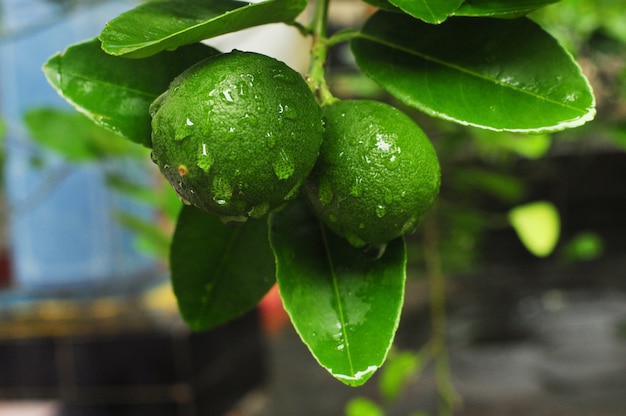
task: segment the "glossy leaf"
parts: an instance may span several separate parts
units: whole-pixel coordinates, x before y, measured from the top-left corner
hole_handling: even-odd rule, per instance
[[[149,56],[164,50],[169,50],[220,35],[234,32],[251,27],[276,22],[291,22],[303,11],[307,4],[306,0],[269,0],[254,4],[230,0],[171,0],[148,2],[126,12],[109,22],[101,33],[102,47],[107,53],[136,58]]]
[[[494,17],[513,18],[523,16],[533,11],[550,4],[556,3],[561,0],[466,0],[463,4],[454,14],[458,16],[487,17]]]
[[[43,69],[48,81],[65,100],[97,124],[106,128],[125,138],[151,148],[151,119],[149,113],[149,107],[152,101],[166,90],[173,78],[198,61],[220,52],[205,45],[196,44],[170,52],[164,52],[143,60],[132,60],[111,56],[103,52],[97,39],[87,41],[70,46],[64,53],[55,55],[45,63]]]
[[[181,211],[173,237],[170,252],[170,266],[173,289],[178,301],[180,311],[184,319],[193,330],[205,330],[230,320],[253,308],[269,290],[275,282],[274,275],[274,259],[268,242],[267,231],[267,221],[259,220],[251,220],[240,227],[226,226],[218,218],[191,206],[185,206]]]
[[[438,24],[446,20],[463,2],[463,0],[390,0],[391,3],[397,6],[405,12],[414,17],[428,23],[434,24]]]
[[[508,217],[510,222],[524,246],[533,254],[539,257],[546,257],[553,251],[558,241],[560,232],[560,219],[559,214],[555,206],[551,203],[544,201],[535,202],[515,207],[509,213]]]
[[[352,47],[357,63],[364,73],[405,104],[415,107],[431,115],[462,124],[499,131],[536,132],[556,131],[581,125],[595,117],[595,101],[589,84],[574,60],[553,38],[536,24],[525,18],[512,20],[463,18],[450,19],[439,25],[430,25],[405,15],[379,11],[368,20],[360,36],[352,40]]]
[[[280,212],[272,215],[270,222],[270,239],[276,258],[278,283],[283,304],[295,328],[318,362],[336,378],[346,384],[356,386],[365,383],[382,364],[392,343],[399,320],[404,294],[406,255],[404,242],[401,238],[390,242],[382,257],[376,260],[369,258],[360,249],[356,249],[321,225],[302,201],[296,201]]]

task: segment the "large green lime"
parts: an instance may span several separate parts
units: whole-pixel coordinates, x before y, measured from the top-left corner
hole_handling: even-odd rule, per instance
[[[151,107],[152,127],[153,159],[164,175],[184,200],[204,210],[218,214],[224,221],[243,221],[249,217],[260,217],[294,197],[317,159],[322,138],[320,110],[310,90],[301,76],[285,64],[267,56],[255,53],[235,51],[201,61],[176,78],[165,93],[154,102]]]

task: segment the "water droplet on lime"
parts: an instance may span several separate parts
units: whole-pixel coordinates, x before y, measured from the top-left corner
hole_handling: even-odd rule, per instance
[[[328,180],[326,176],[321,176],[318,189],[318,198],[322,206],[326,206],[330,205],[334,197],[333,192],[330,181]]]
[[[240,226],[244,224],[248,219],[249,218],[243,215],[235,215],[231,216],[223,215],[219,217],[220,221],[226,225],[231,226]]]
[[[251,126],[255,126],[258,125],[258,120],[256,116],[254,114],[246,113],[244,116],[244,120],[248,122]]]
[[[252,208],[249,212],[248,210],[248,215],[253,218],[260,218],[267,214],[269,211],[270,205],[267,201],[263,203],[259,204],[252,207]]]
[[[299,182],[295,184],[285,196],[283,199],[286,201],[292,200],[293,199],[297,196],[302,183],[300,180]]]
[[[222,90],[221,96],[223,101],[229,104],[233,104],[235,100],[234,93],[233,89],[229,88]]]
[[[362,194],[362,178],[358,177],[356,177],[354,182],[351,186],[349,191],[350,195],[354,196],[355,197],[360,197]]]
[[[275,145],[275,140],[274,136],[272,132],[267,132],[265,136],[266,138],[266,143],[267,145],[270,149],[274,147]]]
[[[279,113],[285,118],[290,120],[294,120],[297,119],[298,115],[296,110],[295,110],[293,106],[286,104],[280,104],[279,107]]]
[[[273,166],[274,171],[276,175],[279,180],[285,180],[292,176],[294,172],[295,168],[294,164],[290,157],[287,154],[283,148],[278,154],[278,158],[274,161]]]
[[[281,70],[283,69],[277,68],[273,70],[274,74],[273,77],[275,80],[283,82],[290,84],[294,84],[295,80],[290,73],[286,73]]]
[[[206,143],[202,143],[199,147],[196,165],[200,168],[205,172],[208,172],[212,166],[214,162],[214,157],[208,152]]]
[[[380,259],[383,255],[385,251],[387,246],[384,244],[382,245],[367,245],[363,247],[362,252],[365,257],[369,260],[376,260]]]
[[[386,168],[390,170],[394,170],[398,168],[400,165],[400,159],[398,155],[397,154],[393,154],[389,156],[384,158],[383,159],[383,164]]]
[[[192,205],[190,201],[189,201],[181,195],[180,194],[176,189],[177,188],[174,188],[176,192],[177,198],[178,196],[179,201],[185,205],[189,206]]]
[[[377,217],[380,218],[384,217],[386,214],[386,207],[383,205],[377,205],[375,210],[376,212]]]
[[[401,232],[402,235],[407,234],[409,234],[415,231],[419,223],[419,219],[416,217],[412,217],[404,223],[402,227]]]
[[[362,247],[366,244],[364,240],[352,233],[348,232],[345,235],[346,238],[351,245],[355,247]]]
[[[213,200],[219,205],[224,206],[229,204],[232,197],[232,187],[228,181],[219,177],[215,177],[213,180],[211,191],[213,195]]]
[[[385,203],[389,205],[393,203],[395,198],[394,194],[389,190],[388,189],[384,191],[384,199]]]
[[[151,117],[154,117],[155,115],[161,107],[165,99],[168,95],[170,91],[166,91],[156,98],[151,104],[149,108],[149,113]]]

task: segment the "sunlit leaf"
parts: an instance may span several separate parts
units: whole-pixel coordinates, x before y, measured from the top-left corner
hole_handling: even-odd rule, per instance
[[[379,11],[367,21],[360,36],[352,40],[352,47],[357,63],[364,73],[401,101],[430,115],[467,125],[499,131],[536,132],[556,131],[581,125],[595,117],[595,102],[589,83],[572,57],[542,28],[527,18],[510,20],[473,18],[455,18],[438,25],[431,25],[402,14]]]
[[[485,17],[500,17],[513,18],[522,16],[547,5],[557,2],[561,0],[466,0],[461,7],[456,10],[455,15],[460,16]]]
[[[391,241],[381,258],[373,259],[323,227],[311,213],[305,202],[297,201],[281,211],[272,215],[270,222],[270,239],[276,258],[278,283],[282,300],[294,326],[304,342],[321,365],[340,381],[355,386],[365,383],[383,363],[393,340],[399,320],[404,293],[406,254],[404,242],[402,238]]]
[[[70,46],[64,53],[55,55],[46,62],[43,69],[48,81],[64,99],[94,122],[131,141],[151,148],[151,122],[149,107],[152,101],[166,90],[173,78],[198,61],[218,53],[216,49],[200,44],[191,45],[172,52],[164,52],[146,59],[134,60],[111,56],[103,52],[97,38]]]
[[[508,218],[510,222],[524,246],[533,254],[538,257],[546,257],[553,251],[558,241],[560,233],[560,217],[556,208],[552,203],[544,201],[535,202],[515,207],[509,213]]]
[[[192,330],[204,330],[226,322],[244,313],[256,305],[275,283],[274,274],[274,260],[267,237],[267,221],[259,220],[251,220],[241,227],[226,226],[218,218],[191,206],[184,206],[179,216],[170,251],[170,265],[172,284],[182,316]]]
[[[422,20],[428,23],[434,24],[438,24],[446,20],[463,2],[463,0],[390,0],[391,3],[397,6],[405,12],[414,17]]]
[[[120,15],[108,23],[101,33],[102,47],[107,53],[135,58],[141,58],[220,35],[234,32],[251,27],[276,22],[291,22],[303,11],[307,4],[306,0],[268,0],[254,4],[230,0],[170,0],[147,2]]]

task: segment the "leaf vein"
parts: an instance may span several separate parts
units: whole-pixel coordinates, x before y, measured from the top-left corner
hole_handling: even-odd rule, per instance
[[[449,68],[485,81],[491,82],[495,84],[532,97],[542,101],[574,111],[583,115],[587,113],[587,111],[541,95],[532,92],[532,91],[514,86],[484,75],[478,72],[469,70],[453,63],[419,52],[392,42],[386,41],[377,37],[361,32],[358,37],[417,57],[424,60]]]

